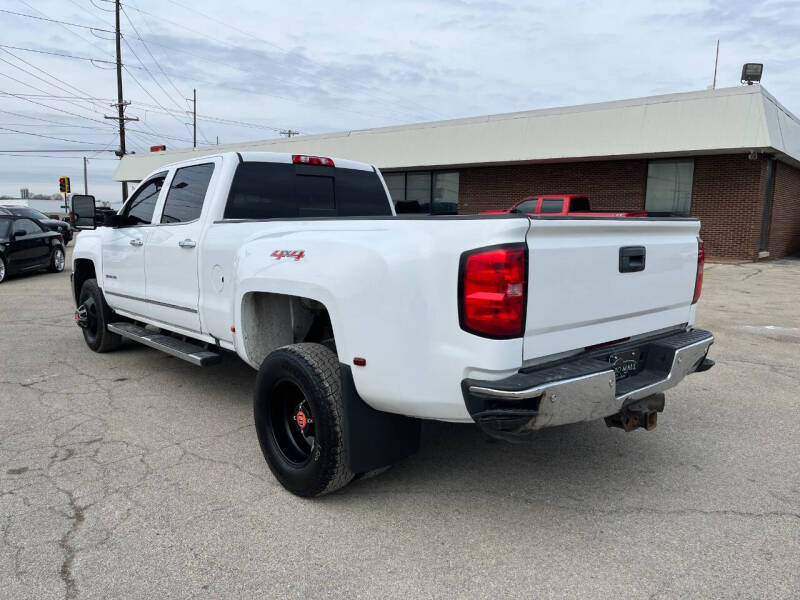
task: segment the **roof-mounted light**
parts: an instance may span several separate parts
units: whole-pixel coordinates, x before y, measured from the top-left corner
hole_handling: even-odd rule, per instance
[[[742,68],[741,78],[741,82],[751,86],[754,83],[759,83],[761,79],[763,71],[763,64],[759,63],[745,63]]]
[[[293,155],[292,158],[293,163],[300,164],[326,166],[335,167],[333,160],[331,158],[315,156],[305,155]]]

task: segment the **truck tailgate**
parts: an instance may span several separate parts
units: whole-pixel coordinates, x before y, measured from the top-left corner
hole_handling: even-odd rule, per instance
[[[666,329],[690,321],[697,264],[699,221],[692,219],[533,219],[527,237],[529,263],[526,325],[522,360],[526,361]],[[622,248],[631,248],[626,253],[638,256],[644,248],[644,269],[631,271],[621,266],[620,256]]]

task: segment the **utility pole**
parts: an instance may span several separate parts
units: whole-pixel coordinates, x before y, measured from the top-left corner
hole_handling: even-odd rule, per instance
[[[126,155],[125,131],[125,121],[138,121],[138,118],[124,116],[124,108],[131,103],[123,100],[122,73],[121,46],[120,17],[120,0],[115,0],[115,16],[116,66],[117,88],[117,103],[110,105],[117,107],[117,116],[108,116],[104,115],[104,118],[118,121],[119,126],[120,148],[115,154],[121,158]],[[122,199],[124,203],[127,199],[128,195],[128,190],[127,181],[122,181]]]
[[[716,89],[717,73],[719,53],[719,40],[717,40],[716,47],[716,53],[714,70],[714,74],[712,86],[712,89]]]
[[[121,48],[120,15],[120,0],[115,0],[115,31],[116,53],[117,102],[119,127],[120,147],[121,158],[126,154],[124,104],[123,98],[122,75]],[[122,199],[123,203],[127,200],[128,194],[128,190],[127,181],[122,181]]]
[[[285,129],[287,130],[280,130],[279,133],[280,135],[284,135],[288,138],[290,138],[295,135],[297,135],[301,132],[295,130],[289,129]]]
[[[83,159],[84,184],[84,194],[88,196],[88,190],[87,169],[87,157],[84,156]]]
[[[196,89],[193,89],[193,148],[197,148],[197,138],[196,134],[197,130],[197,119],[196,96]]]

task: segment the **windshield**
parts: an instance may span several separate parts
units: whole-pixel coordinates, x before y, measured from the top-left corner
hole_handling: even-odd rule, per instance
[[[10,227],[11,219],[0,215],[0,238],[9,238],[9,231]]]
[[[48,219],[49,217],[37,210],[27,207],[19,207],[17,208],[12,208],[11,211],[18,216],[22,216],[39,220],[44,219]]]

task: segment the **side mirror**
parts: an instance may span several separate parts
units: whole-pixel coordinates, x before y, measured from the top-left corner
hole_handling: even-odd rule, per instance
[[[95,217],[95,200],[94,196],[88,195],[72,195],[72,223],[75,228],[81,230],[92,230],[96,228]]]
[[[13,237],[16,238],[21,237],[27,235],[27,232],[24,230],[15,230],[13,234]]]

